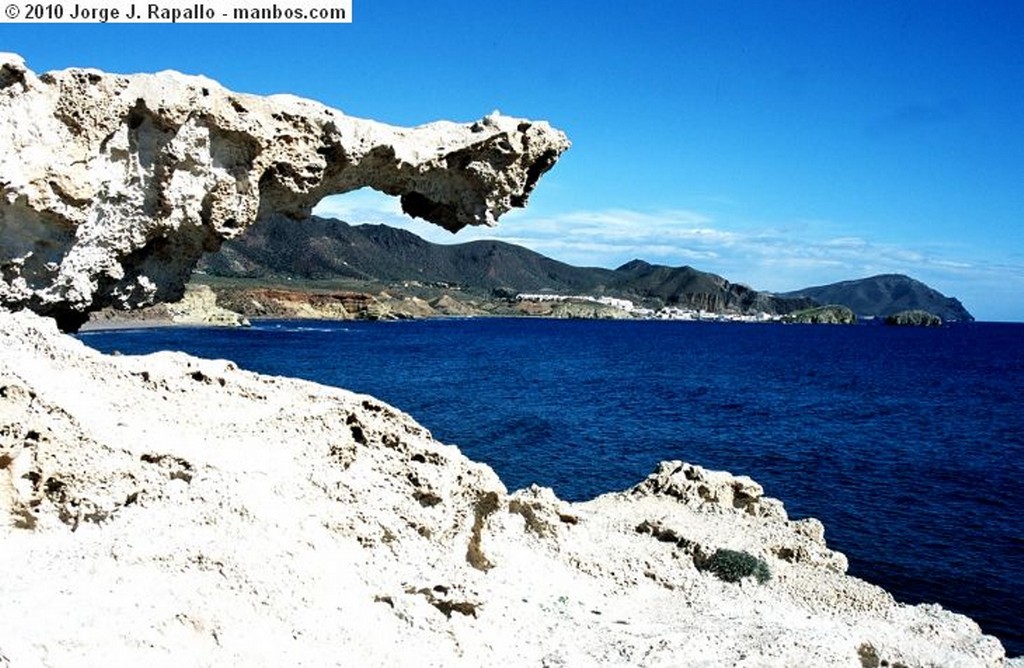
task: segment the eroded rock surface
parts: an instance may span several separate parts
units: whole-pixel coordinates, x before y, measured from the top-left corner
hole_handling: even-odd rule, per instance
[[[370,397],[297,380],[252,374],[227,361],[198,359],[179,353],[106,356],[59,332],[51,319],[0,310],[0,656],[12,666],[146,665],[575,666],[1001,666],[1002,646],[970,620],[935,606],[903,606],[879,588],[845,574],[845,558],[827,547],[821,522],[789,520],[784,508],[752,479],[667,461],[634,488],[581,503],[562,502],[548,489],[533,487],[510,494],[489,467],[471,461],[399,411]],[[718,550],[742,551],[766,563],[772,577],[761,585],[752,577],[729,583],[699,565]]]
[[[91,311],[109,305],[125,309],[178,299],[191,270],[203,252],[214,250],[262,217],[278,212],[301,220],[323,196],[369,187],[401,198],[404,211],[455,231],[467,225],[489,225],[511,208],[524,206],[535,184],[569,145],[565,135],[546,124],[494,114],[470,124],[440,122],[404,129],[353,117],[311,101],[284,95],[262,97],[231,92],[210,79],[171,72],[123,76],[78,68],[36,75],[14,54],[0,55],[0,305],[54,316],[63,329],[76,329]]]
[[[886,317],[885,321],[887,325],[902,326],[933,327],[941,327],[943,323],[940,317],[927,311],[919,309],[901,311]]]

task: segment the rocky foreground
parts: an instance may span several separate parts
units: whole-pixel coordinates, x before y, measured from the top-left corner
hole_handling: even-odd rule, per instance
[[[1003,666],[1003,647],[970,620],[932,605],[898,605],[886,591],[844,574],[846,558],[828,549],[818,520],[795,521],[751,479],[668,461],[635,488],[582,503],[566,503],[540,487],[509,493],[491,469],[436,441],[407,415],[370,397],[298,380],[253,374],[222,360],[204,360],[169,352],[140,357],[102,355],[58,331],[53,321],[33,314],[0,311],[0,570],[0,666],[192,665],[881,666]],[[771,577],[761,585],[754,576],[730,583],[707,564],[721,548],[744,552],[764,562]]]

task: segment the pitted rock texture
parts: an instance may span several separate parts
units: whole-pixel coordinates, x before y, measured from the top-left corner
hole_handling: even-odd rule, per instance
[[[820,521],[789,521],[783,507],[750,478],[667,461],[637,487],[582,503],[563,502],[549,489],[533,487],[509,494],[492,470],[437,441],[410,417],[373,398],[298,380],[252,374],[229,362],[164,352],[141,357],[102,355],[58,331],[53,321],[25,311],[0,311],[0,663],[15,666],[226,666],[747,666],[1004,666],[1002,646],[969,619],[930,605],[904,606],[878,587],[845,575],[845,559],[827,548]],[[750,577],[727,583],[698,564],[717,550],[742,551],[765,561],[772,577],[762,585]]]
[[[565,135],[546,124],[494,114],[472,123],[437,122],[409,129],[351,117],[318,103],[286,95],[263,97],[231,92],[210,79],[176,73],[117,75],[75,68],[36,76],[14,53],[0,56],[0,305],[54,316],[65,331],[77,328],[92,311],[108,305],[125,309],[178,299],[197,259],[263,217],[277,212],[302,220],[322,197],[369,187],[401,198],[404,212],[456,231],[467,225],[490,225],[511,208],[524,206],[536,182],[570,145]]]

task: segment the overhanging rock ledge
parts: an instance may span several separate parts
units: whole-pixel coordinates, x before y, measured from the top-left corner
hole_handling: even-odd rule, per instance
[[[71,69],[35,75],[16,54],[0,54],[0,305],[15,310],[26,308],[55,318],[64,330],[75,330],[92,311],[107,306],[129,309],[178,298],[197,259],[272,212],[304,219],[322,197],[369,187],[401,198],[403,210],[454,232],[468,225],[490,225],[511,208],[524,206],[537,181],[570,145],[565,135],[548,124],[494,114],[472,123],[437,122],[409,129],[351,117],[318,103],[288,95],[258,96],[231,92],[210,79],[167,71],[154,74],[116,75],[90,69]]]

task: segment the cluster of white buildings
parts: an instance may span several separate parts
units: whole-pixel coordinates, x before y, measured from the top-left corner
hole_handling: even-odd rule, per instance
[[[601,304],[624,310],[628,312],[635,312],[637,309],[631,300],[600,296],[578,295],[536,294],[521,293],[515,296],[517,301],[534,301],[538,302],[551,301],[581,301]]]
[[[542,294],[519,293],[515,300],[540,302],[551,301],[571,301],[595,303],[620,309],[639,319],[694,321],[764,322],[773,322],[781,320],[781,316],[761,312],[754,314],[719,313],[709,311],[688,309],[677,307],[666,307],[656,310],[638,307],[630,300],[603,296]]]
[[[760,312],[753,314],[719,313],[701,310],[693,310],[674,307],[666,307],[656,311],[641,309],[637,309],[637,317],[644,317],[652,319],[696,321],[759,322],[776,322],[781,320],[781,316]]]

